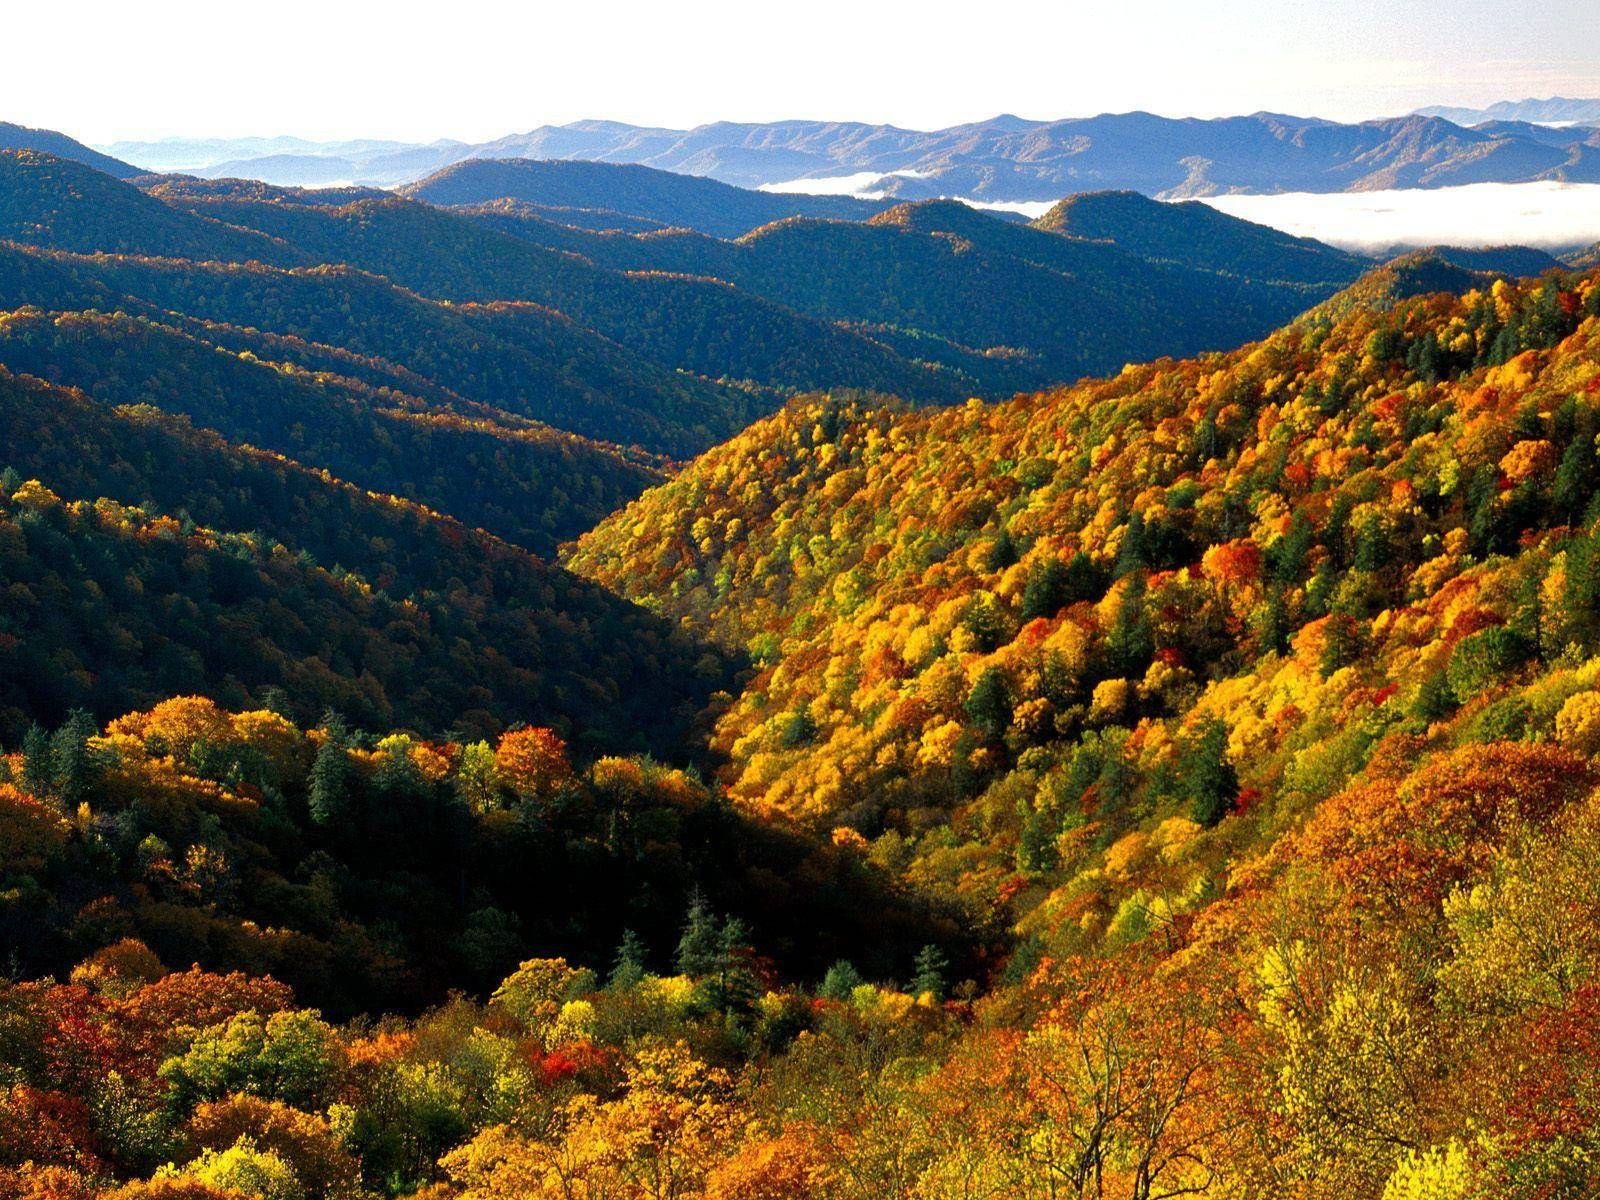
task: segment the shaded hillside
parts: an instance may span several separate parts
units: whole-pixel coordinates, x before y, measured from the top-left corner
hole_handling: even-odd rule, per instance
[[[549,402],[532,395],[520,401],[552,424],[588,435],[680,454],[695,451],[742,426],[759,401],[683,373],[791,390],[839,382],[939,400],[958,399],[978,384],[909,360],[869,338],[704,279],[647,277],[613,271],[509,237],[434,207],[393,197],[329,207],[310,204],[306,193],[245,184],[213,191],[179,182],[154,185],[170,204],[103,176],[78,180],[88,169],[40,157],[7,169],[0,158],[0,210],[14,214],[7,229],[28,244],[81,251],[102,250],[197,261],[347,265],[378,274],[431,298],[461,301],[530,301],[560,311],[540,318],[547,328],[530,335],[525,354],[541,357],[543,374],[560,379]],[[567,398],[581,390],[595,406],[654,410],[635,421],[602,412],[590,419]],[[265,315],[221,319],[285,333]],[[356,313],[356,325],[370,325],[381,313]],[[13,303],[47,303],[40,297],[22,296]],[[387,309],[397,303],[369,291]],[[346,344],[330,334],[316,340]]]
[[[1521,246],[1465,247],[1437,246],[1428,248],[1424,252],[1436,255],[1461,268],[1515,278],[1535,277],[1564,266],[1561,261],[1542,250]]]
[[[128,179],[140,174],[142,169],[114,157],[94,150],[70,137],[52,130],[30,128],[7,122],[0,122],[0,151],[34,151],[79,163],[120,179]]]
[[[149,404],[220,433],[229,440],[272,450],[370,490],[391,493],[482,528],[545,556],[662,477],[646,460],[544,426],[460,401],[446,407],[337,373],[348,366],[336,360],[315,363],[310,370],[266,358],[276,347],[256,341],[256,351],[218,352],[218,341],[230,330],[180,329],[138,318],[87,313],[54,314],[25,310],[0,317],[0,365],[79,388],[106,404]]]
[[[292,244],[321,261],[346,263],[377,273],[428,296],[461,301],[528,300],[551,307],[644,356],[679,370],[793,390],[836,381],[934,400],[958,399],[977,384],[905,359],[880,343],[771,301],[708,279],[603,269],[418,202],[392,199],[331,208],[224,201],[208,202],[202,210]]]
[[[308,261],[303,255],[267,237],[175,209],[98,170],[67,159],[32,151],[0,151],[0,240],[81,252],[130,252],[197,259],[256,260],[292,265]]]
[[[553,160],[475,158],[453,164],[403,189],[404,194],[441,206],[474,205],[506,199],[546,208],[608,210],[678,228],[687,228],[718,237],[735,237],[759,226],[791,216],[863,221],[887,205],[848,197],[769,193],[734,187],[709,179],[633,165]]]
[[[354,268],[334,266],[286,271],[254,264],[227,264],[144,258],[75,256],[0,246],[0,304],[10,307],[32,304],[51,309],[123,309],[158,319],[167,311],[337,346],[361,356],[384,359],[471,400],[589,436],[681,454],[738,428],[757,403],[744,393],[662,368],[549,310],[533,305],[450,306],[429,300]]]
[[[953,201],[898,206],[863,223],[790,220],[758,229],[732,243],[684,232],[610,236],[569,229],[502,209],[478,210],[475,218],[532,241],[616,267],[712,275],[803,312],[855,324],[913,354],[982,379],[991,395],[1119,368],[1125,361],[1225,347],[1268,331],[1355,277],[1357,261],[1325,247],[1316,253],[1257,226],[1216,215],[1263,243],[1263,250],[1236,272],[1221,275],[1212,265],[1220,256],[1192,252],[1179,231],[1152,230],[1136,250],[997,220]],[[1307,282],[1301,259],[1323,260]],[[1159,214],[1167,206],[1141,201]]]
[[[12,879],[31,878],[25,925],[15,904],[0,910],[0,934],[30,972],[67,976],[100,926],[139,940],[163,960],[201,962],[212,972],[243,971],[272,979],[175,977],[169,988],[232,986],[269,1014],[295,994],[333,1016],[414,1010],[443,1000],[462,982],[489,988],[537,947],[604,971],[611,948],[631,929],[638,944],[668,945],[696,887],[720,909],[749,914],[748,934],[802,970],[819,971],[844,947],[877,946],[871,966],[905,957],[930,933],[961,941],[953,911],[897,889],[848,850],[813,843],[792,827],[731,814],[709,787],[682,771],[637,758],[574,763],[560,739],[545,729],[523,729],[488,741],[433,741],[400,731],[370,738],[332,720],[314,729],[264,709],[229,712],[200,697],[180,696],[97,728],[72,727],[57,744],[82,756],[83,772],[37,788],[45,806],[79,794],[93,802],[93,825],[67,835],[10,784],[0,785],[0,817],[24,854],[7,860]],[[0,763],[35,771],[56,765],[23,755]],[[18,996],[7,991],[7,1012],[15,1021]],[[338,790],[329,789],[330,762],[338,765]]]
[[[206,691],[239,706],[264,703],[278,689],[304,720],[331,707],[363,725],[483,731],[527,720],[567,730],[587,752],[610,747],[675,749],[703,694],[720,681],[718,662],[639,611],[525,553],[405,502],[370,494],[276,456],[240,449],[152,409],[109,409],[78,394],[6,376],[0,379],[0,470],[8,470],[0,520],[0,590],[9,598],[0,622],[0,737],[13,743],[34,719],[54,724],[76,706],[106,717],[177,694]]]
[[[1227,215],[1199,202],[1157,203],[1135,192],[1086,192],[1066,198],[1033,223],[1036,228],[1080,238],[1109,241],[1134,255],[1257,279],[1326,284],[1344,284],[1369,265],[1368,261],[1309,238],[1301,238]]]

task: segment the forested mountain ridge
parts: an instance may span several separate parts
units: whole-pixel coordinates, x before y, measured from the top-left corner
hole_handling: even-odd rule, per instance
[[[549,731],[362,737],[344,725],[182,696],[99,726],[77,717],[4,757],[0,818],[10,853],[0,928],[64,980],[0,985],[7,1090],[0,1185],[23,1197],[431,1196],[492,1200],[591,1192],[795,1200],[1067,1195],[1294,1195],[1306,1200],[1588,1195],[1600,1125],[1588,1085],[1597,972],[1600,704],[1600,276],[1560,274],[1518,284],[1465,273],[1467,292],[1405,295],[1402,265],[1254,345],[993,404],[919,410],[846,394],[800,397],[603,523],[567,555],[571,567],[649,605],[671,628],[756,664],[711,705],[714,780],[631,759],[575,759]],[[0,544],[44,567],[78,538],[230,548],[230,540],[104,503],[72,505],[9,477]],[[182,441],[199,436],[168,419],[18,382],[66,430],[119,420]],[[453,980],[488,991],[487,1001],[459,997],[414,1019],[328,1024],[356,1007],[424,1004]],[[57,437],[38,440],[39,470],[94,490],[83,455]],[[197,499],[272,514],[215,468],[190,480]],[[245,470],[244,456],[216,440],[182,459]],[[296,994],[272,978],[167,969],[194,954],[204,965],[293,978]],[[110,480],[143,479],[124,432]],[[115,598],[117,555],[91,576]],[[324,480],[361,513],[375,498]],[[447,528],[390,500],[421,531]]]
[[[370,330],[394,310],[417,307],[402,287],[437,301],[479,301],[467,319],[493,325],[538,320],[552,327],[510,351],[523,359],[539,357],[542,376],[559,380],[551,406],[534,408],[539,417],[579,433],[679,454],[696,451],[741,427],[755,412],[773,407],[774,395],[751,396],[750,386],[783,392],[839,381],[946,402],[966,395],[973,383],[947,370],[907,359],[883,343],[708,279],[613,271],[571,255],[555,253],[418,202],[389,197],[329,206],[307,204],[302,194],[256,193],[247,186],[217,194],[179,183],[154,185],[161,200],[105,176],[79,181],[86,168],[38,157],[0,156],[0,208],[15,239],[38,247],[198,262],[208,296],[225,262],[233,265],[226,278],[305,293],[307,274],[266,285],[264,267],[297,268],[363,294],[345,297],[359,325]],[[216,307],[156,298],[162,307],[342,345],[324,305],[291,328],[268,324],[273,308],[263,304],[260,317],[216,318]],[[623,401],[631,391],[656,407],[632,437],[625,422],[587,417],[588,406]],[[500,407],[541,406],[546,383],[518,396],[475,397]],[[375,280],[357,284],[340,266],[380,275],[397,287],[384,294]],[[440,311],[426,316],[430,324],[458,325],[460,318]],[[559,313],[512,312],[517,301],[534,303]],[[407,336],[410,357],[426,352],[426,341]],[[570,404],[574,384],[589,393],[580,407]],[[168,265],[163,275],[171,284],[187,269]],[[392,349],[383,356],[405,364],[409,356]],[[368,341],[347,348],[374,354]],[[13,303],[46,302],[23,295]]]
[[[1032,223],[1037,228],[1080,238],[1110,241],[1132,253],[1158,260],[1179,260],[1191,266],[1259,279],[1313,283],[1347,283],[1369,265],[1365,260],[1309,238],[1300,238],[1234,218],[1197,201],[1157,203],[1135,192],[1100,192],[1071,195]]]
[[[507,199],[543,208],[613,211],[660,223],[664,227],[689,228],[715,237],[736,237],[762,225],[790,217],[865,220],[888,205],[847,197],[759,192],[692,175],[655,170],[647,167],[566,160],[500,159],[473,158],[450,166],[402,189],[402,194],[443,206],[467,206]]]
[[[132,178],[142,174],[142,169],[109,155],[99,152],[68,136],[53,130],[31,128],[7,122],[0,122],[0,152],[15,151],[35,151],[78,162],[120,179]]]
[[[1370,263],[1307,240],[1293,239],[1216,212],[1208,223],[1210,247],[1189,228],[1164,224],[1169,205],[1131,196],[1134,213],[1087,236],[1042,224],[1036,228],[1005,222],[949,200],[897,205],[864,223],[790,219],[757,229],[731,242],[679,230],[630,235],[572,229],[499,205],[464,211],[522,238],[621,270],[653,270],[713,276],[800,311],[856,324],[874,336],[975,379],[975,392],[992,397],[1120,367],[1123,362],[1230,346],[1283,323],[1357,277]]]
[[[32,251],[0,243],[0,303],[10,308],[30,304],[57,310],[129,311],[161,321],[173,314],[333,346],[363,358],[379,359],[467,400],[602,439],[682,454],[732,428],[762,405],[748,392],[663,368],[541,306],[527,304],[453,305],[432,301],[368,273],[342,266],[285,270],[261,265]]]
[[[997,1106],[963,1110],[927,1145],[923,1179],[1049,1177],[1011,1138],[1112,1126],[1124,1172],[1156,1155],[1168,1185],[1208,1195],[1262,1194],[1391,1196],[1418,1180],[1493,1181],[1502,1194],[1580,1196],[1595,1183],[1591,1166],[1567,1156],[1600,1136],[1600,1117],[1571,1073],[1591,1052],[1554,1034],[1587,1023],[1600,948],[1565,932],[1600,911],[1579,865],[1594,839],[1600,537],[1600,279],[1592,274],[1341,307],[1232,354],[1126,369],[1119,377],[1004,403],[914,413],[829,396],[795,401],[581,539],[570,564],[692,629],[747,649],[761,669],[717,725],[724,780],[742,806],[806,819],[929,886],[1009,907],[1054,1016],[1017,1039],[978,1024],[934,1078]],[[1132,1081],[1102,1040],[1127,1038],[1143,1102],[1172,1105],[1159,1133],[1088,1099],[1107,1080]],[[968,1074],[982,1061],[1011,1082],[986,1087]],[[1014,1112],[1029,1079],[1042,1088],[1031,1116]],[[1544,902],[1559,908],[1537,932],[1524,921]]]
[[[330,707],[371,728],[398,724],[434,734],[457,727],[486,733],[529,719],[564,730],[586,754],[617,747],[684,753],[686,732],[709,693],[728,677],[733,667],[613,597],[518,549],[410,502],[360,489],[276,455],[231,446],[220,437],[146,406],[113,406],[7,373],[1,376],[5,486],[0,657],[6,661],[0,720],[11,743],[35,720],[54,724],[80,706],[103,720],[179,693],[204,691],[240,708],[280,693],[304,721]]]
[[[633,454],[455,398],[434,404],[392,386],[404,378],[376,386],[346,374],[354,365],[337,361],[274,361],[268,356],[291,349],[192,321],[186,330],[147,319],[90,312],[51,314],[35,309],[0,315],[0,363],[58,384],[75,385],[107,405],[148,404],[215,430],[231,441],[272,450],[373,491],[391,492],[490,531],[544,557],[664,475],[658,464],[645,455]],[[234,337],[256,348],[234,352],[220,343]]]
[[[0,364],[0,1117],[0,1200],[1245,1200],[1589,1200],[1600,1188],[1600,888],[1600,277],[1514,250],[1415,252],[1371,270],[1329,248],[1129,194],[1081,197],[1032,228],[947,202],[896,204],[864,222],[788,218],[728,241],[680,230],[633,235],[554,224],[516,202],[452,211],[397,197],[167,178],[136,190],[37,154],[1,159]],[[1057,378],[1087,362],[1103,376],[965,404],[968,383]],[[552,561],[538,554],[610,511]]]

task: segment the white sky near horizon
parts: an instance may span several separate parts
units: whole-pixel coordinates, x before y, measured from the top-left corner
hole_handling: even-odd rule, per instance
[[[1171,116],[1216,116],[1267,110],[1348,120],[1397,114],[1425,104],[1482,104],[1531,96],[1600,96],[1600,27],[1593,0],[1405,0],[1023,0],[1006,6],[830,0],[781,5],[715,0],[538,3],[286,0],[268,4],[235,0],[62,0],[50,5],[0,0],[0,44],[11,50],[0,78],[0,120],[56,129],[92,143],[174,136],[296,135],[309,138],[488,139],[546,124],[593,117],[681,128],[714,120],[841,119],[933,129],[1008,112],[1035,119],[1143,109]]]

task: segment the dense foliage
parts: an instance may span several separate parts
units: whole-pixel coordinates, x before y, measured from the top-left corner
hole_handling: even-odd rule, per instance
[[[1355,278],[1367,263],[1314,242],[1287,237],[1206,208],[1200,237],[1180,208],[1136,197],[1121,202],[1135,211],[1086,235],[1045,222],[1029,228],[947,201],[898,206],[866,222],[788,220],[755,230],[731,243],[684,230],[633,235],[576,230],[502,206],[478,207],[470,215],[529,241],[577,254],[618,269],[666,271],[715,277],[801,311],[852,324],[878,339],[973,379],[979,395],[998,395],[1117,368],[1128,361],[1230,347],[1281,324]]]
[[[1089,1200],[1500,1200],[1590,1200],[1600,1184],[1600,342],[1600,273],[1500,282],[1476,271],[1511,259],[1414,254],[1368,274],[1259,343],[994,403],[932,410],[845,388],[797,398],[601,521],[552,563],[530,554],[662,475],[658,459],[559,432],[580,427],[669,450],[716,438],[777,397],[677,371],[671,341],[773,373],[889,363],[951,379],[1023,326],[1059,364],[1093,344],[1056,311],[1025,314],[1007,288],[1068,302],[1067,276],[1141,347],[1329,291],[1341,257],[1174,208],[1142,227],[1115,196],[1057,211],[1070,236],[932,204],[894,209],[873,225],[789,222],[731,244],[679,233],[597,238],[503,206],[455,216],[406,200],[171,182],[136,197],[182,219],[160,235],[259,238],[316,266],[0,247],[0,337],[0,392],[0,1084],[0,1200]],[[719,275],[760,271],[826,320],[683,274],[630,274],[629,253],[714,255]],[[1266,291],[1223,267],[1255,256],[1294,285]],[[23,164],[53,204],[76,185],[44,159]],[[1116,274],[1177,237],[1195,244],[1158,272]],[[39,229],[86,230],[95,207],[59,203]],[[533,286],[565,288],[580,316],[528,303]],[[628,350],[594,330],[637,313]],[[98,191],[114,234],[123,195]]]
[[[175,314],[210,324],[237,327],[342,350],[360,359],[380,360],[433,390],[594,438],[682,454],[731,429],[761,406],[746,392],[657,366],[547,309],[532,304],[450,305],[428,300],[372,275],[343,266],[282,270],[255,263],[201,263],[172,259],[75,255],[0,245],[0,306],[129,313],[168,323]]]
[[[663,477],[653,461],[450,395],[428,401],[393,387],[411,382],[402,377],[375,386],[350,374],[357,366],[326,355],[320,361],[237,330],[175,326],[128,316],[86,312],[59,314],[25,310],[0,315],[0,365],[80,388],[107,405],[148,404],[185,417],[234,441],[272,450],[373,491],[395,494],[489,531],[545,556]],[[233,352],[221,345],[224,340],[257,347]]]
[[[275,976],[324,1010],[345,1015],[416,1008],[456,984],[487,989],[537,946],[604,970],[625,928],[635,931],[640,953],[664,961],[701,880],[704,903],[751,914],[750,937],[792,970],[818,973],[845,947],[865,947],[878,970],[906,967],[929,929],[965,952],[972,944],[951,918],[896,891],[892,878],[847,849],[815,844],[776,824],[737,816],[691,775],[641,759],[603,757],[580,769],[551,730],[523,727],[490,740],[433,741],[403,732],[369,737],[330,713],[316,729],[302,729],[273,710],[227,712],[204,698],[180,696],[99,727],[77,712],[48,735],[36,729],[0,770],[0,823],[7,853],[0,923],[15,971],[65,974],[83,953],[135,936],[164,960]]]
[[[103,408],[82,395],[0,376],[0,704],[0,737],[15,740],[34,718],[54,723],[79,706],[105,719],[171,695],[203,690],[236,707],[260,704],[271,689],[283,689],[294,714],[308,720],[330,706],[371,729],[403,723],[425,731],[491,731],[522,720],[557,726],[587,752],[623,747],[681,752],[684,730],[729,666],[636,608],[526,553],[407,501],[367,492],[266,452],[243,450],[150,408]]]

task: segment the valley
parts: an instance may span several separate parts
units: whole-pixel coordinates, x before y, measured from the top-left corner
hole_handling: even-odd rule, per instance
[[[1544,212],[1504,244],[1420,209],[1415,238],[1318,240],[1237,215],[1329,197],[1445,196],[1466,178],[1578,179],[1590,130],[1523,124],[1555,108],[1463,127],[1434,114],[1350,123],[1271,116],[986,122],[927,134],[862,123],[549,126],[498,143],[200,139],[90,147],[60,132],[0,125],[0,1068],[0,1200],[1254,1200],[1580,1200],[1600,1188],[1600,888],[1600,264]],[[778,162],[794,178],[880,170],[877,199],[762,189]],[[946,198],[952,194],[1049,203],[1030,221]]]

